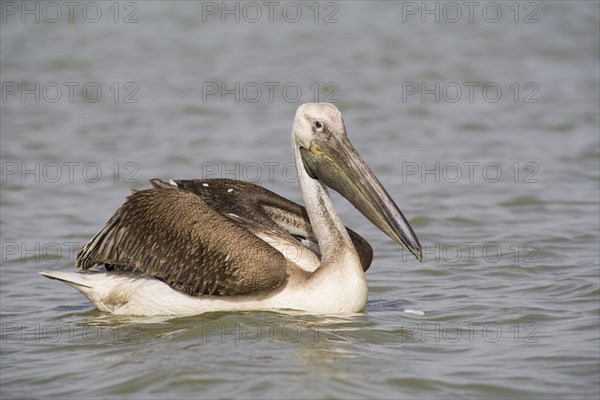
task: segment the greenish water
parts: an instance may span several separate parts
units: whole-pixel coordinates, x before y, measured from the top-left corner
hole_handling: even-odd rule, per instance
[[[169,2],[83,3],[73,9],[73,23],[63,3],[11,2],[2,3],[1,42],[1,146],[0,389],[2,398],[598,398],[600,391],[600,260],[599,11],[598,2],[481,2],[469,9],[435,2],[363,2],[283,3],[271,11],[262,3],[228,3],[229,15],[219,2]],[[213,313],[190,318],[160,319],[114,317],[95,310],[74,290],[38,275],[39,270],[73,270],[73,253],[99,230],[132,188],[145,188],[149,178],[227,177],[257,182],[297,202],[301,199],[291,163],[289,136],[296,106],[312,101],[334,101],[342,111],[350,138],[410,220],[425,250],[425,262],[419,265],[336,194],[334,199],[344,222],[371,241],[376,255],[368,274],[369,302],[363,314],[325,317],[274,313]]]

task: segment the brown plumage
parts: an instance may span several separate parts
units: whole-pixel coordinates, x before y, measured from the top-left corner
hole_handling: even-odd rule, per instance
[[[319,248],[306,209],[302,206],[258,185],[242,181],[227,179],[197,179],[195,180],[174,180],[178,188],[189,191],[197,195],[209,206],[227,216],[234,214],[238,222],[260,229],[268,228],[286,236],[291,240],[295,238],[310,242],[310,249]],[[359,255],[365,273],[370,266],[373,258],[372,248],[368,242],[353,230],[346,228],[353,243]],[[152,186],[173,188],[173,186],[159,179],[150,179]]]
[[[153,188],[133,192],[109,220],[104,228],[77,253],[77,266],[79,270],[87,270],[99,264],[111,268],[135,270],[162,280],[173,288],[191,296],[208,295],[242,295],[275,289],[287,280],[290,263],[280,252],[252,233],[254,229],[274,232],[290,241],[303,239],[318,247],[305,208],[257,185],[228,179],[186,180],[175,181],[176,187],[160,180],[152,179]],[[371,247],[362,237],[348,229],[365,271],[369,267],[373,255]]]

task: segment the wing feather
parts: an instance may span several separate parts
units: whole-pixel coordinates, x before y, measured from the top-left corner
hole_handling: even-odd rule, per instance
[[[156,188],[138,191],[130,195],[127,200],[114,214],[103,229],[77,253],[77,265],[79,270],[86,270],[98,264],[130,269],[161,279],[175,289],[192,296],[207,295],[237,295],[253,293],[274,289],[286,281],[288,261],[275,249],[248,231],[208,205],[198,195],[175,188]]]
[[[227,216],[233,214],[238,221],[247,225],[253,225],[253,232],[263,229],[268,236],[270,231],[278,231],[280,239],[286,237],[291,242],[305,243],[305,247],[319,258],[318,244],[310,223],[306,209],[302,206],[260,186],[248,182],[226,179],[212,179],[174,180],[172,184],[156,179],[150,179],[151,184],[155,187],[172,187],[174,183],[177,188],[191,192],[200,197],[205,204]],[[373,258],[373,252],[369,243],[358,234],[349,228],[346,228],[353,243],[359,255],[364,272],[368,270]]]

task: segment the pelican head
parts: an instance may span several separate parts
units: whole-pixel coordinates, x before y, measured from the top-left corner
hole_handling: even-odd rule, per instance
[[[327,103],[308,103],[300,106],[296,113],[292,131],[294,145],[298,147],[303,164],[308,176],[337,191],[349,201],[368,219],[391,238],[413,254],[419,261],[423,260],[421,245],[409,223],[385,189],[349,141],[340,111],[334,105]]]

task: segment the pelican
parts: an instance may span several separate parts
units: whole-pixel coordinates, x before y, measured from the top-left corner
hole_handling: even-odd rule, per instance
[[[344,226],[335,211],[326,186],[338,192],[354,205],[368,220],[422,261],[422,250],[415,233],[390,196],[348,140],[340,111],[330,103],[307,103],[297,109],[292,129],[292,149],[305,208],[256,185],[228,179],[178,180],[166,182],[159,179],[151,179],[152,188],[133,192],[101,230],[76,255],[77,272],[44,271],[42,275],[66,283],[79,291],[99,310],[120,315],[161,316],[186,316],[216,311],[295,310],[313,314],[357,313],[364,310],[368,291],[365,273],[372,260],[372,248],[362,237]]]

